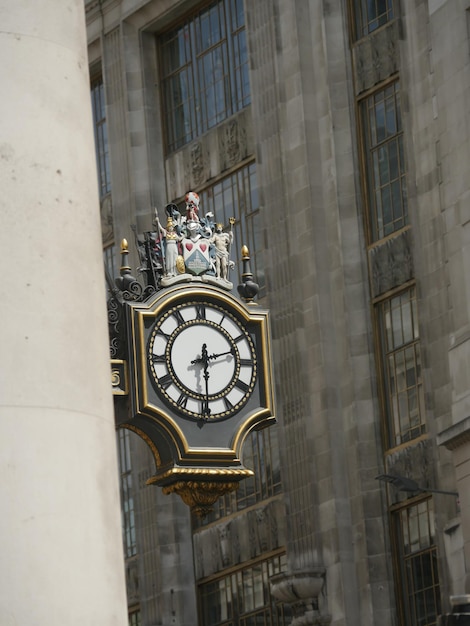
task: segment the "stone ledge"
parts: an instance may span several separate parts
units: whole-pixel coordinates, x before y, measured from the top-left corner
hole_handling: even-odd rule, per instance
[[[445,447],[450,450],[454,450],[463,445],[470,443],[470,415],[462,420],[441,432],[436,437],[437,444]]]

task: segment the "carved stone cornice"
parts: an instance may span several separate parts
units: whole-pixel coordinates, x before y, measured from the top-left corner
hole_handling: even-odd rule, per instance
[[[388,78],[397,72],[399,68],[399,51],[398,42],[400,38],[400,24],[399,20],[394,20],[384,27],[378,30],[355,44],[353,50],[353,54],[356,94],[357,95],[371,88],[378,83]]]
[[[254,153],[253,132],[250,110],[246,108],[232,116],[227,120],[177,151],[169,154],[166,158],[167,185],[170,197],[175,198],[183,196],[189,188],[194,189],[204,187],[217,173],[227,171],[252,157]]]
[[[411,234],[409,228],[379,244],[375,245],[369,250],[368,255],[370,271],[372,297],[377,297],[396,287],[397,287],[414,278],[414,268],[411,244]]]

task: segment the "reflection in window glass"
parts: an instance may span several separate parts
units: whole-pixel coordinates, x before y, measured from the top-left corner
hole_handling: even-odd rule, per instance
[[[369,34],[392,19],[394,18],[393,4],[393,0],[354,0],[353,5],[356,21],[356,33],[358,39]]]
[[[247,244],[250,254],[250,266],[256,280],[260,286],[260,294],[265,286],[262,258],[262,247],[259,218],[258,188],[256,174],[256,164],[253,163],[244,167],[200,193],[201,207],[204,214],[212,213],[214,222],[222,224],[225,231],[230,231],[230,218],[236,218],[233,227],[234,239],[231,250],[231,257],[237,268],[237,277],[228,277],[236,285],[240,284],[242,271],[241,247]]]
[[[124,429],[117,430],[118,450],[118,456],[120,475],[122,527],[123,533],[124,551],[127,558],[137,554],[135,518],[134,501],[132,491],[132,474],[130,444],[130,434],[128,430]]]
[[[117,249],[115,245],[111,245],[113,246],[109,246],[103,250],[103,259],[105,268],[109,281],[107,285],[108,291],[108,298],[111,294],[110,285],[114,284],[114,279],[117,275],[116,270],[115,260],[117,255]]]
[[[288,606],[275,603],[269,591],[269,578],[286,570],[286,555],[280,555],[232,573],[216,581],[200,585],[199,594],[202,618],[199,622],[207,626],[286,626],[291,623],[293,616]]]
[[[102,79],[100,78],[91,83],[91,95],[96,157],[98,176],[100,199],[111,191],[110,170],[106,115],[105,106],[104,87]]]
[[[432,500],[428,499],[398,510],[394,514],[397,551],[396,556],[398,567],[397,585],[403,610],[403,623],[407,626],[435,626],[441,611],[440,602],[439,578],[437,564],[437,552],[435,541]]]
[[[421,371],[421,361],[415,289],[413,288],[382,302],[378,306],[379,318],[382,331],[382,347],[385,369],[385,388],[388,430],[390,447],[394,447],[419,436],[425,431],[424,395]]]
[[[366,154],[365,154],[369,207],[370,236],[374,242],[398,230],[407,224],[408,219],[405,167],[403,149],[403,135],[401,121],[400,94],[397,81],[391,85],[366,99],[363,105],[363,112]]]
[[[182,24],[162,36],[160,41],[161,61],[168,151],[174,151],[221,122],[250,103],[250,93],[248,71],[248,59],[243,4],[243,0],[218,0],[189,18]]]
[[[203,521],[199,518],[194,518],[193,522],[195,526],[203,526],[216,520],[246,508],[280,493],[281,493],[281,483],[279,449],[277,426],[274,425],[261,431],[252,432],[244,443],[243,454],[243,462],[244,466],[254,471],[254,475],[241,481],[237,490],[218,499],[214,505],[214,510]]]

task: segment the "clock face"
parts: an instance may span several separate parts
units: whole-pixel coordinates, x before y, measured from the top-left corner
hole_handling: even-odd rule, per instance
[[[148,347],[148,361],[154,385],[161,399],[175,411],[185,417],[203,421],[225,419],[238,413],[247,402],[252,394],[256,383],[257,373],[256,351],[251,336],[236,317],[218,305],[198,302],[187,302],[168,309],[158,319],[150,336]]]

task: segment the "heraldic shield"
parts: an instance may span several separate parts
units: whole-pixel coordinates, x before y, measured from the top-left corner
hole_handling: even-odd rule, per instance
[[[183,255],[185,267],[187,272],[196,276],[203,274],[209,270],[211,266],[209,243],[206,239],[199,239],[195,241],[190,239],[185,238],[182,242]]]

